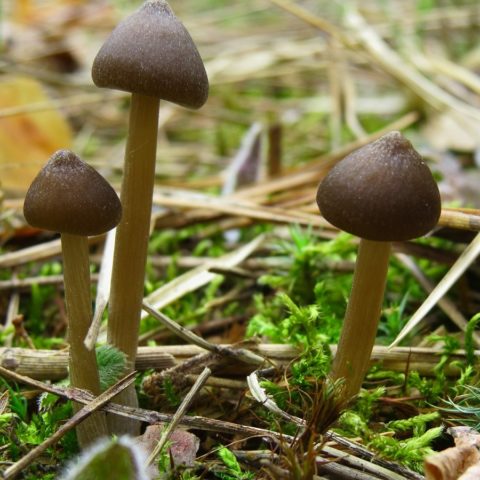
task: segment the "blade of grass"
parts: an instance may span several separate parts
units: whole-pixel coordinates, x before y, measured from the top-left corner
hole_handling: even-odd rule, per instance
[[[438,302],[458,279],[475,260],[480,253],[480,232],[474,238],[459,257],[452,267],[432,291],[425,301],[406,324],[389,348],[396,346],[417,326],[428,313]]]
[[[144,301],[155,309],[160,309],[180,298],[184,295],[197,289],[211,282],[218,274],[209,271],[216,267],[235,267],[258,249],[265,240],[265,236],[261,235],[249,243],[234,251],[215,259],[212,259],[199,266],[194,268],[164,285],[147,296]],[[145,318],[148,314],[142,311],[142,318]]]
[[[97,339],[101,324],[102,315],[109,301],[111,280],[113,265],[113,256],[115,244],[115,236],[116,228],[107,233],[103,253],[97,285],[97,291],[95,303],[95,309],[92,322],[84,342],[86,347],[91,351],[94,347]]]

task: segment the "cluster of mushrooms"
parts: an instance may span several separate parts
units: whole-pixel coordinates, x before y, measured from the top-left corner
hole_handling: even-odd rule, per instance
[[[114,191],[98,173],[69,151],[57,151],[34,180],[26,195],[24,206],[25,219],[33,226],[61,233],[65,275],[65,285],[70,351],[69,372],[72,385],[99,394],[100,388],[95,353],[85,346],[84,341],[92,319],[87,236],[104,233],[117,226],[108,321],[107,342],[126,354],[127,373],[133,370],[136,356],[150,224],[155,171],[159,108],[161,98],[192,109],[201,108],[208,96],[209,85],[203,62],[188,32],[164,0],[148,0],[135,12],[119,24],[109,36],[94,59],[91,75],[96,86],[131,92],[129,124],[120,200]],[[77,436],[82,447],[107,434],[138,433],[140,426],[139,422],[111,415],[107,420],[103,413],[95,413],[89,421],[82,422],[77,429]],[[133,386],[116,397],[115,401],[128,406],[138,406],[136,393]]]
[[[120,199],[104,178],[72,152],[64,150],[55,153],[33,181],[26,195],[24,206],[25,219],[33,226],[60,233],[63,253],[65,292],[68,321],[69,371],[72,386],[100,394],[99,378],[95,352],[86,347],[84,341],[92,319],[89,265],[88,236],[102,234],[117,226],[108,321],[107,342],[126,354],[128,372],[134,369],[142,304],[154,182],[160,98],[192,109],[201,108],[208,96],[208,81],[202,60],[189,34],[164,0],[149,0],[116,27],[99,51],[93,63],[92,76],[96,86],[131,92],[130,118]],[[354,152],[336,165],[320,184],[317,199],[322,215],[334,225],[361,238],[351,295],[348,305],[344,326],[333,366],[332,377],[345,379],[345,394],[349,399],[358,392],[368,368],[380,314],[391,242],[407,240],[427,233],[437,222],[440,212],[440,196],[432,175],[420,156],[400,133],[392,132]],[[122,417],[108,417],[102,412],[97,412],[77,427],[78,442],[83,447],[108,434],[139,433],[139,423]],[[136,392],[132,386],[114,400],[128,406],[138,406]]]

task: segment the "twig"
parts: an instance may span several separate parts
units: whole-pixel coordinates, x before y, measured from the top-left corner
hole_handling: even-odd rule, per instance
[[[171,422],[162,434],[162,435],[158,443],[150,455],[147,460],[147,465],[151,465],[155,459],[161,452],[174,430],[178,425],[201,388],[203,387],[208,378],[211,374],[211,371],[207,366],[202,372],[190,390],[181,403],[173,417]]]
[[[0,365],[9,371],[37,379],[59,380],[67,376],[68,351],[38,350],[22,348],[10,348],[0,347]],[[193,361],[187,371],[193,365],[199,366],[200,359],[204,359],[203,366],[214,361],[217,354],[209,352],[195,345],[166,345],[154,347],[139,347],[135,367],[139,372],[149,369],[164,370],[158,374],[168,373],[168,369],[174,367],[174,372],[184,371],[186,361]],[[385,369],[404,372],[407,364],[410,371],[416,370],[423,375],[432,375],[433,370],[443,352],[435,348],[417,347],[397,347],[390,349],[385,346],[376,345],[372,351],[371,364],[381,363]],[[288,364],[300,354],[299,350],[290,344],[256,344],[255,349],[264,360],[276,364]],[[459,376],[460,370],[455,364],[465,362],[465,350],[457,350],[450,355],[451,363],[445,367],[444,373],[448,376]],[[475,358],[480,358],[480,350],[474,350]],[[332,354],[336,352],[336,345],[331,345]],[[249,367],[245,366],[247,373]]]
[[[0,331],[4,332],[8,329],[14,326],[15,319],[18,317],[19,313],[20,299],[20,295],[18,291],[15,291],[11,293],[6,314],[6,318],[4,324],[0,327]],[[8,347],[12,345],[13,333],[14,332],[10,332],[4,336],[4,345]],[[12,279],[17,280],[18,278],[17,274],[14,270],[12,273]]]
[[[29,247],[16,251],[7,253],[0,255],[0,268],[8,268],[27,263],[40,260],[43,260],[60,255],[61,251],[61,243],[59,238],[54,240]],[[103,240],[103,236],[97,236],[93,237],[89,237],[89,245],[94,244]]]
[[[102,393],[98,397],[94,398],[83,407],[64,424],[51,436],[19,460],[9,467],[3,473],[3,479],[7,480],[15,477],[27,467],[49,447],[57,442],[70,430],[74,428],[93,413],[100,409],[119,393],[134,382],[136,372],[132,372]],[[5,374],[3,367],[0,373]]]
[[[451,209],[447,208],[448,209],[442,209],[440,218],[438,224],[440,226],[448,227],[456,229],[475,231],[480,231],[480,218],[479,211],[475,210],[471,213],[460,210]]]
[[[248,436],[258,436],[276,438],[280,436],[278,433],[264,429],[231,423],[199,416],[185,416],[181,419],[180,424],[186,427],[201,429],[221,433]],[[48,384],[10,371],[0,366],[0,375],[13,381],[27,385],[83,404],[87,404],[93,401],[95,398],[92,394],[86,391],[74,388],[66,388]],[[105,411],[126,417],[130,417],[150,424],[161,423],[171,423],[173,419],[173,414],[164,414],[156,411],[124,406],[113,403],[108,403],[101,408]],[[281,437],[293,439],[294,438],[283,436]]]
[[[58,285],[62,286],[64,279],[63,275],[50,275],[48,276],[41,276],[21,278],[13,277],[9,280],[4,280],[0,281],[0,290],[21,290],[28,289],[35,285]],[[97,281],[98,277],[98,274],[91,274],[91,281]]]
[[[446,107],[457,111],[471,118],[480,119],[480,111],[459,100],[440,88],[440,87],[421,74],[411,65],[406,62],[392,49],[383,40],[356,10],[348,9],[345,20],[352,34],[365,51],[386,71],[403,83],[422,98],[427,103],[437,110],[442,110]]]
[[[167,378],[171,378],[175,377],[179,378],[187,374],[192,370],[197,370],[202,367],[210,366],[210,368],[215,361],[218,361],[218,355],[210,353],[199,353],[174,366],[157,373],[155,373],[145,378],[143,384],[144,390],[150,394],[154,391],[156,385],[163,384],[163,380]]]
[[[422,98],[434,108],[441,110],[448,107],[472,118],[480,119],[480,111],[461,101],[443,90],[437,85],[421,74],[394,51],[387,44],[354,8],[346,8],[345,22],[349,28],[349,32],[342,32],[331,24],[309,12],[304,8],[288,0],[269,0],[308,24],[330,35],[343,43],[347,48],[354,49],[362,48],[379,65],[387,72],[403,83]]]
[[[423,477],[405,469],[402,470],[403,475],[395,472],[397,465],[391,465],[391,469],[354,456],[343,451],[325,445],[321,447],[321,451],[334,458],[331,460],[319,455],[314,457],[320,474],[332,474],[334,478],[365,480],[395,480],[416,479],[423,479]],[[237,458],[246,463],[254,463],[266,466],[272,470],[284,473],[285,477],[279,478],[288,478],[286,470],[281,469],[278,465],[280,458],[279,454],[267,450],[253,451],[252,450],[244,451],[234,450],[233,452]],[[316,478],[327,478],[325,477],[313,477]]]
[[[350,450],[356,455],[362,459],[375,463],[389,470],[391,470],[409,479],[416,480],[424,480],[424,476],[412,471],[405,467],[393,462],[379,458],[365,447],[340,435],[330,431],[327,435],[327,438]]]
[[[38,102],[25,105],[16,106],[0,109],[0,118],[4,118],[14,116],[47,111],[63,108],[88,105],[94,103],[104,103],[107,101],[117,101],[121,98],[125,97],[126,93],[113,92],[109,95],[92,93],[74,95],[68,98],[60,99],[51,99],[47,101]]]
[[[205,383],[206,386],[210,386],[220,388],[238,390],[246,390],[248,384],[244,381],[238,380],[234,380],[227,378],[210,376]],[[199,376],[194,374],[188,374],[185,378],[187,382],[192,383],[192,384],[196,381]]]
[[[302,225],[307,225],[324,226],[328,225],[324,219],[318,215],[312,215],[307,213],[297,212],[293,213],[277,207],[266,207],[256,204],[243,202],[239,200],[233,200],[232,196],[221,198],[195,192],[179,192],[176,196],[174,191],[163,189],[162,193],[157,189],[153,199],[154,203],[158,205],[187,208],[203,208],[235,216],[245,216],[257,220],[261,220],[276,223],[298,223]],[[310,183],[318,183],[318,178],[309,178]]]
[[[323,19],[312,14],[302,7],[288,0],[270,0],[271,2],[300,19],[318,29],[330,35],[334,38],[348,44],[350,41],[341,29],[340,29]]]
[[[143,302],[142,306],[148,313],[161,322],[167,328],[181,338],[190,343],[198,346],[218,355],[224,355],[235,358],[243,362],[256,365],[260,365],[266,362],[264,358],[248,350],[241,348],[237,349],[229,347],[213,344],[205,340],[189,330],[181,326],[162,313],[155,310],[147,303]]]
[[[179,423],[185,427],[233,435],[266,437],[277,442],[293,442],[293,437],[269,430],[198,416],[184,416]],[[80,403],[87,404],[95,398],[88,392],[77,389],[60,387],[43,383],[15,373],[0,367],[0,375],[21,383],[29,385],[44,391],[47,391]],[[393,462],[377,458],[374,454],[364,447],[333,432],[327,432],[326,438],[333,441],[342,446],[351,450],[360,457],[392,470],[412,480],[421,480],[423,477]],[[168,423],[172,421],[173,415],[160,413],[160,412],[124,406],[113,403],[109,403],[103,406],[104,411],[131,418],[151,424],[160,423]]]
[[[265,239],[265,235],[260,235],[248,243],[232,251],[217,258],[212,258],[203,264],[177,277],[149,294],[144,300],[152,308],[159,310],[163,308],[184,295],[197,289],[211,282],[217,275],[210,270],[216,266],[225,267],[235,267],[246,259],[264,243]],[[148,315],[143,311],[140,318],[144,318]]]
[[[323,445],[322,448],[322,452],[338,459],[338,462],[360,471],[374,475],[379,479],[390,480],[401,480],[405,478],[404,476],[396,473],[390,468],[386,468],[368,461],[327,445]]]

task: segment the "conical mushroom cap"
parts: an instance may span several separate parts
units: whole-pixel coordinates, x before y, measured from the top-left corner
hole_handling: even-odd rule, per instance
[[[33,181],[26,195],[24,203],[24,215],[29,224],[36,227],[57,232],[85,236],[101,234],[115,227],[120,220],[122,211],[120,201],[116,193],[106,180],[94,169],[83,161],[71,151],[59,150],[50,159]]]
[[[402,241],[422,236],[431,230],[436,224],[440,215],[441,205],[439,190],[428,167],[407,139],[399,132],[390,132],[376,141],[366,145],[347,156],[332,169],[320,184],[317,195],[317,202],[322,214],[330,223],[343,230],[365,239],[380,241]]]
[[[98,53],[92,66],[92,79],[97,86],[121,90],[156,97],[191,108],[200,108],[205,102],[208,95],[208,80],[202,60],[189,34],[181,22],[177,19],[165,0],[148,0],[139,9],[123,21],[115,28]]]

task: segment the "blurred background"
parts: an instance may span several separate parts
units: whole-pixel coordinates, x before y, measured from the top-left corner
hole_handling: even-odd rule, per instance
[[[480,44],[479,40],[480,4],[476,1],[432,0],[303,1],[277,0],[171,0],[171,7],[189,30],[205,62],[211,85],[210,99],[202,109],[194,112],[163,102],[161,110],[157,176],[163,184],[220,190],[228,183],[239,184],[286,174],[337,153],[353,142],[363,142],[381,129],[400,128],[430,162],[440,184],[444,201],[457,206],[479,207],[478,174],[480,131]],[[114,26],[142,2],[121,0],[2,0],[1,5],[0,112],[0,180],[5,198],[20,198],[38,170],[57,148],[71,148],[115,183],[120,177],[128,113],[129,94],[95,88],[89,72],[96,52]],[[243,147],[250,153],[240,176],[231,165]]]

